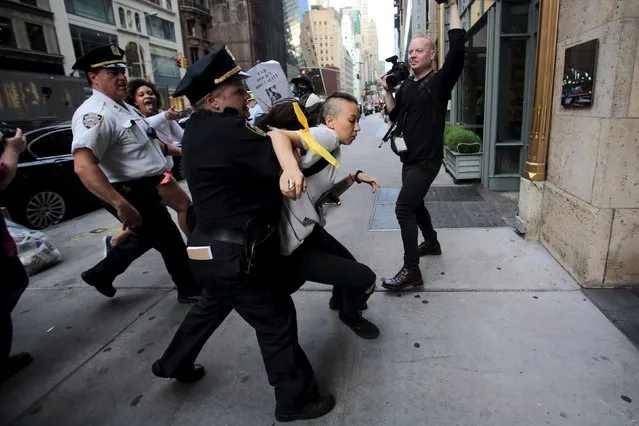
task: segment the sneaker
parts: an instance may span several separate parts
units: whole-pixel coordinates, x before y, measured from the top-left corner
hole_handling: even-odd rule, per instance
[[[276,412],[275,415],[276,419],[280,422],[287,422],[299,420],[307,420],[321,417],[329,413],[335,407],[335,398],[329,394],[321,396],[316,400],[307,404],[298,411],[296,412],[285,414]]]
[[[425,241],[418,245],[418,249],[420,257],[428,255],[442,255],[441,247],[438,241],[434,240],[435,241]]]
[[[356,334],[360,337],[364,339],[374,339],[378,337],[380,333],[379,329],[371,322],[365,319],[360,312],[355,315],[345,315],[341,312],[339,317],[341,321],[349,327]]]
[[[107,236],[103,237],[103,258],[106,258],[109,254],[112,251],[113,247],[111,244],[112,238],[112,236]]]

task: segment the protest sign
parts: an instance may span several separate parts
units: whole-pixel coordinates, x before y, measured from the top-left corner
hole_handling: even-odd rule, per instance
[[[254,95],[258,103],[265,112],[275,103],[280,100],[293,97],[287,77],[278,61],[268,61],[262,62],[247,71],[252,76],[245,80],[248,88]]]

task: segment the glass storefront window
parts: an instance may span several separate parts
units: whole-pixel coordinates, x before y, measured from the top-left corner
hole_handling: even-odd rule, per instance
[[[145,17],[148,35],[166,40],[175,42],[176,40],[174,23],[156,16],[145,13]]]
[[[102,32],[98,30],[86,28],[70,24],[69,26],[76,58],[83,56],[91,50],[98,47],[110,44],[118,46],[118,39],[116,35]]]
[[[500,58],[501,60],[500,73],[499,96],[499,108],[497,142],[514,141],[522,141],[523,112],[525,89],[526,63],[526,53],[527,43],[526,39],[501,38]]]
[[[65,6],[67,13],[68,13],[95,20],[113,25],[115,24],[112,2],[111,0],[65,0]]]
[[[529,0],[520,1],[506,1],[502,2],[502,34],[526,34],[529,30],[528,26],[529,14]]]
[[[152,67],[156,76],[171,77],[181,77],[175,59],[177,55],[177,51],[153,45],[150,45]]]
[[[514,174],[520,174],[521,146],[501,146],[497,145],[495,152],[495,175]]]
[[[481,130],[484,123],[484,105],[485,83],[486,61],[486,26],[476,33],[467,44],[465,65],[460,79],[458,83],[458,89],[460,93],[461,107],[461,113],[458,119],[464,124],[470,126],[475,126],[479,135],[483,132]]]

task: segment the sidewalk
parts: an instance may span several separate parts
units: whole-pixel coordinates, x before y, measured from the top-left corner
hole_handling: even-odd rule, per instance
[[[372,342],[359,339],[328,309],[329,287],[309,283],[293,296],[298,310],[300,340],[314,367],[321,386],[336,395],[337,407],[327,416],[304,425],[433,425],[504,426],[527,425],[613,426],[639,424],[639,351],[584,295],[577,284],[540,245],[524,241],[507,225],[509,206],[488,201],[503,218],[504,226],[438,229],[444,255],[421,260],[425,283],[423,290],[395,295],[381,290],[372,296],[365,316],[380,326],[381,336]],[[30,285],[14,312],[14,351],[31,351],[36,362],[0,389],[0,424],[26,426],[90,426],[275,425],[273,392],[268,383],[253,330],[234,313],[204,347],[199,360],[208,369],[204,380],[190,386],[156,378],[150,372],[151,363],[160,356],[189,307],[176,303],[176,293],[157,253],[148,253],[117,281],[118,295],[108,300],[80,281],[79,273],[99,260],[102,254],[101,238],[118,227],[114,218],[100,211],[46,231],[63,254],[64,262],[33,277]],[[342,197],[342,206],[330,209],[327,228],[361,261],[370,265],[380,278],[394,274],[401,265],[402,249],[398,230],[370,230],[377,199],[366,185],[356,185]],[[386,189],[400,188],[400,164],[387,146],[378,150],[375,136],[383,122],[371,115],[362,120],[363,130],[354,145],[343,149],[342,163],[345,171],[362,169],[379,178]],[[453,184],[451,178],[442,172],[434,183],[442,189]]]

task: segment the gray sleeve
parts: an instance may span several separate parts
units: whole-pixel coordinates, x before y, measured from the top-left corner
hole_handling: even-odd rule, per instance
[[[315,127],[309,129],[311,136],[330,153],[339,147],[339,141],[337,135],[333,130],[323,126]],[[304,142],[304,145],[307,150],[305,154],[300,159],[300,168],[303,170],[309,167],[320,159],[322,157],[309,150]]]

